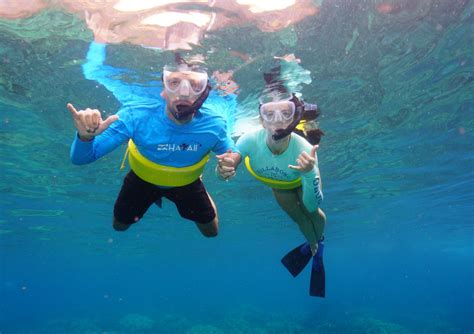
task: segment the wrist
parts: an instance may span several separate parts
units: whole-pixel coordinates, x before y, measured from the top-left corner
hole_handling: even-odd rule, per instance
[[[308,171],[304,172],[303,173],[302,171],[301,176],[305,178],[312,179],[316,177],[317,175],[317,173],[315,169],[314,168]]]
[[[89,142],[93,140],[94,138],[94,136],[86,135],[81,135],[78,133],[77,135],[78,139],[79,139],[84,142]]]

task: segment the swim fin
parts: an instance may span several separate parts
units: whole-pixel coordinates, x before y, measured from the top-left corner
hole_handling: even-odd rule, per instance
[[[325,270],[323,261],[324,243],[324,238],[318,242],[318,249],[316,254],[313,258],[311,269],[310,286],[310,296],[321,297],[325,297]]]
[[[291,274],[294,278],[295,277],[300,274],[302,270],[306,267],[310,260],[312,256],[309,244],[305,242],[292,250],[281,259],[282,263]]]

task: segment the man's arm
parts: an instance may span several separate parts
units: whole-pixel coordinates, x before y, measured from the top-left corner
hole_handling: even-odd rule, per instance
[[[131,137],[123,121],[116,122],[120,117],[117,115],[112,115],[103,121],[99,110],[93,109],[89,109],[77,111],[72,104],[66,105],[70,111],[74,121],[77,131],[74,142],[71,147],[70,155],[72,163],[80,165],[92,162],[100,158],[114,149],[126,140]],[[110,125],[115,122],[115,124]]]

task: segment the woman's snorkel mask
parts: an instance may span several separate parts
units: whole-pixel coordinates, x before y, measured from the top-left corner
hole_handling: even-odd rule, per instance
[[[267,128],[271,129],[272,133],[272,138],[275,140],[279,140],[291,134],[302,120],[308,120],[315,119],[319,113],[316,104],[307,104],[305,103],[293,94],[283,93],[276,91],[272,91],[263,95],[259,100],[260,101],[259,112],[261,118]]]
[[[176,65],[166,65],[163,69],[163,74],[162,78],[165,91],[169,95],[183,97],[183,103],[178,103],[175,108],[170,108],[170,111],[177,120],[181,120],[195,114],[203,104],[207,98],[211,89],[211,87],[206,69],[198,65],[188,64],[179,54],[175,54]],[[187,99],[192,100],[197,97],[197,98],[191,105],[185,102]]]
[[[279,140],[291,134],[302,120],[315,120],[319,114],[318,106],[315,104],[307,104],[298,98],[294,93],[290,94],[287,90],[280,78],[280,65],[270,70],[270,72],[264,73],[264,79],[267,86],[259,100],[260,103],[259,108],[260,117],[265,124],[272,132],[272,139]]]
[[[301,118],[301,108],[298,108],[293,95],[272,90],[265,93],[260,97],[259,113],[264,125],[272,133],[272,137],[275,141],[281,139],[289,135],[299,122]]]

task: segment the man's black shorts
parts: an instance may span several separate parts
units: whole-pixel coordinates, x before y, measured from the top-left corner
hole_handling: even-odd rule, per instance
[[[164,197],[175,203],[181,217],[191,220],[198,223],[209,223],[215,218],[216,213],[210,199],[200,178],[188,185],[171,188],[161,188],[145,181],[141,179],[131,170],[126,176],[114,207],[114,215],[115,219],[124,224],[133,224],[143,217],[150,206]]]

